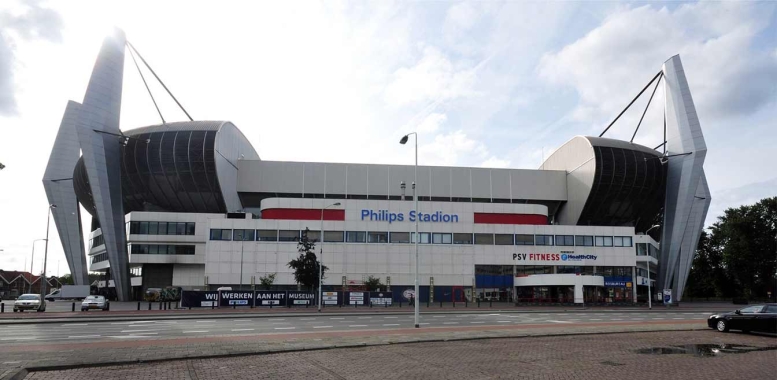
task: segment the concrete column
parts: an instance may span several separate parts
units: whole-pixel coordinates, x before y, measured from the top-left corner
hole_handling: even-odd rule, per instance
[[[581,284],[576,284],[574,287],[574,301],[576,304],[580,304],[584,303],[583,290],[583,285]]]
[[[633,298],[633,302],[637,303],[637,293],[636,278],[637,280],[636,273],[636,267],[632,267],[632,288]]]
[[[517,267],[514,263],[513,268],[513,276],[512,295],[513,303],[517,303],[517,289],[515,285],[515,279],[517,275]]]

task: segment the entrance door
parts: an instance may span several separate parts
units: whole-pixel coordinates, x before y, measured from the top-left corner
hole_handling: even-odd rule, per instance
[[[464,287],[462,286],[453,286],[452,289],[452,301],[459,302],[464,302],[465,298]]]

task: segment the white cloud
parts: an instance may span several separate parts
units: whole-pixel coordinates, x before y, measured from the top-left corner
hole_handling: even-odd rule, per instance
[[[420,123],[416,129],[417,133],[433,133],[437,131],[440,127],[447,119],[446,114],[438,113],[431,113]]]
[[[421,103],[449,100],[476,94],[473,89],[476,79],[476,68],[469,67],[461,68],[455,67],[448,57],[435,47],[428,46],[423,48],[422,57],[413,67],[403,67],[395,71],[392,82],[385,88],[384,97],[387,104],[396,107]]]
[[[508,168],[510,165],[510,161],[505,159],[501,159],[494,156],[491,156],[491,157],[484,161],[480,164],[481,167],[492,168]]]
[[[488,154],[486,147],[481,143],[469,137],[461,129],[453,132],[445,134],[438,134],[431,143],[420,144],[419,149],[419,164],[439,166],[453,166],[459,164],[466,159],[479,158],[484,159]]]

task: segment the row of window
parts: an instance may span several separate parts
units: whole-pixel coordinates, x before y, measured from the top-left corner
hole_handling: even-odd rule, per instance
[[[146,235],[195,235],[195,223],[191,222],[155,222],[133,221],[128,223],[129,225],[129,234]]]
[[[657,248],[650,244],[644,243],[636,243],[637,256],[650,256],[658,259],[659,252],[658,248]]]
[[[149,254],[172,255],[195,255],[195,245],[164,245],[142,244],[131,244],[131,254]]]
[[[108,257],[107,252],[106,252],[96,255],[90,257],[91,263],[92,264],[99,262],[106,261],[108,260]]]
[[[90,250],[94,248],[99,246],[104,245],[104,239],[103,235],[99,235],[90,240],[90,244],[89,248]]]
[[[512,275],[515,268],[516,275],[551,274],[555,273],[552,265],[518,265],[514,267],[511,265],[475,265],[475,275]],[[600,275],[610,277],[632,277],[632,267],[600,266],[595,267],[593,266],[556,266],[556,274],[562,274]]]
[[[438,233],[420,232],[419,244],[517,245],[554,246],[588,246],[611,247],[632,247],[632,237],[626,236],[595,236],[573,235],[547,235],[468,233]],[[302,231],[293,230],[210,229],[210,240],[233,241],[269,241],[292,242],[299,241]],[[324,231],[324,242],[379,243],[415,243],[415,233],[404,232]],[[307,238],[312,241],[320,241],[320,231],[307,231]]]

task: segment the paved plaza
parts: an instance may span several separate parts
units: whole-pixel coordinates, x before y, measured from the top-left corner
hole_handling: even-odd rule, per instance
[[[519,378],[524,379],[595,379],[618,378],[641,379],[774,379],[777,369],[777,340],[773,337],[734,333],[723,334],[710,330],[658,332],[494,339],[406,344],[209,359],[191,360],[30,373],[25,379],[230,379],[467,379]]]

